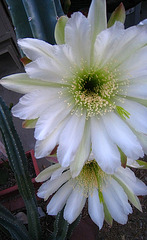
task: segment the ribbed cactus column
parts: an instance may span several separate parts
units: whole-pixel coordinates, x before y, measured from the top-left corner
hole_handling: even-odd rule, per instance
[[[29,0],[6,0],[12,19],[15,28],[17,39],[19,38],[32,37],[46,41],[52,44],[55,44],[54,32],[56,21],[57,23],[57,18],[64,14],[61,5],[60,0]]]
[[[32,31],[29,24],[27,15],[26,14],[26,10],[25,12],[24,6],[22,2],[22,0],[6,0],[6,2],[8,6],[9,11],[12,19],[13,25],[14,25],[17,39],[27,37],[33,37]]]
[[[0,96],[0,131],[2,134],[3,139],[8,157],[9,161],[9,163],[15,175],[19,191],[24,201],[27,210],[28,224],[29,233],[32,240],[40,240],[41,238],[41,231],[39,222],[39,218],[37,208],[37,204],[33,186],[28,171],[28,165],[26,157],[21,143],[18,135],[13,124],[13,123],[10,111],[3,101]],[[9,230],[13,232],[13,225],[12,223],[10,229],[6,228]],[[9,218],[10,214],[8,214],[8,222],[13,219],[11,217]],[[0,212],[0,219],[2,219],[3,218]],[[6,219],[7,215],[6,217],[5,215],[5,221]]]
[[[30,25],[32,30],[33,36],[35,38],[41,39],[50,43],[53,44],[55,43],[54,33],[55,25],[57,21],[58,16],[64,15],[63,14],[63,13],[60,2],[59,0],[42,0],[44,1],[38,0],[22,0],[27,14]]]

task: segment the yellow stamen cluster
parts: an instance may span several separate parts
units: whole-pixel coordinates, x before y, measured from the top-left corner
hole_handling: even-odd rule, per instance
[[[98,165],[96,161],[94,160],[90,160],[92,161],[87,161],[79,175],[75,178],[76,184],[77,182],[76,186],[78,186],[80,191],[81,187],[84,191],[84,194],[87,198],[88,194],[93,194],[93,189],[96,188],[100,191],[101,193],[104,182],[105,181],[107,177],[106,173],[104,173]]]
[[[66,97],[68,96],[72,97],[72,103],[67,101],[68,106],[72,104],[73,104],[74,107],[72,113],[76,113],[77,115],[81,115],[86,112],[86,118],[92,117],[98,115],[96,116],[101,116],[108,112],[110,112],[116,109],[115,96],[121,92],[122,90],[119,86],[118,76],[120,75],[119,71],[113,70],[113,72],[110,71],[108,66],[107,66],[102,69],[98,70],[91,68],[87,70],[86,67],[74,72],[74,74],[71,80],[68,81],[72,84],[66,88]],[[126,81],[124,81],[124,84],[126,85]],[[122,86],[122,82],[121,81],[120,86]],[[66,82],[65,78],[64,81]]]

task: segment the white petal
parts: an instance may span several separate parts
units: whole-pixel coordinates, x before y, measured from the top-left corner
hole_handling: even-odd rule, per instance
[[[142,211],[142,208],[140,202],[138,198],[133,192],[130,188],[123,183],[121,182],[123,181],[119,181],[121,180],[115,177],[115,179],[122,187],[127,195],[130,202],[140,211]]]
[[[71,117],[64,128],[60,136],[59,142],[59,146],[57,150],[57,155],[59,163],[63,166],[66,167],[72,162],[75,156],[77,150],[82,139],[83,134],[85,125],[85,115],[79,117],[75,115],[72,115]]]
[[[121,167],[118,171],[118,172],[115,173],[115,176],[123,182],[135,195],[146,195],[147,193],[147,186],[141,181],[137,178],[136,177],[134,173],[129,168],[125,168],[125,169]]]
[[[140,133],[138,133],[136,132],[137,137],[139,140],[145,154],[147,154],[147,135]]]
[[[35,157],[37,158],[41,158],[49,155],[54,148],[58,145],[59,141],[59,137],[61,132],[65,125],[68,120],[68,119],[62,122],[58,125],[57,125],[55,130],[48,136],[43,140],[38,140],[36,141],[35,150]]]
[[[50,178],[52,174],[55,170],[60,168],[62,166],[59,164],[55,164],[47,168],[42,171],[41,172],[35,179],[36,182],[41,182],[45,181]]]
[[[103,67],[113,56],[119,41],[124,33],[124,26],[122,23],[118,22],[116,22],[112,27],[107,29],[103,31],[97,36],[94,47],[94,52],[95,64],[100,67],[100,66]]]
[[[0,84],[10,90],[12,90],[16,92],[25,94],[38,89],[41,90],[47,87],[58,87],[60,86],[56,83],[52,83],[43,81],[41,80],[28,78],[30,77],[25,73],[16,73],[18,74],[13,74],[9,76],[4,77],[0,82]]]
[[[25,95],[21,98],[20,97],[19,103],[15,105],[12,109],[12,111],[13,115],[20,118],[21,119],[27,119],[27,120],[31,119],[35,119],[39,117],[47,109],[51,103],[52,99],[57,98],[59,89],[53,88],[46,88],[48,89],[38,90],[34,91]]]
[[[93,0],[91,3],[88,14],[88,19],[91,25],[91,37],[94,44],[97,35],[102,31],[107,28],[107,24],[106,9],[106,1],[102,0]]]
[[[139,77],[138,79],[138,83],[133,83],[128,86],[127,91],[125,94],[126,96],[138,98],[145,99],[147,99],[147,82],[145,83],[141,83]],[[126,89],[126,85],[125,87],[121,87],[122,90],[125,90]],[[123,91],[122,94],[123,96]]]
[[[57,98],[55,99],[54,100],[54,104],[50,106],[46,109],[46,112],[44,112],[37,122],[35,132],[35,138],[39,140],[43,140],[44,139],[48,136],[57,128],[58,124],[62,122],[65,118],[66,121],[66,118],[68,115],[71,109],[71,108],[67,106],[67,104],[62,100]]]
[[[87,120],[85,124],[84,134],[83,135],[80,145],[78,149],[75,157],[73,162],[71,163],[70,168],[71,173],[73,178],[79,175],[80,172],[85,162],[88,158],[89,157],[91,144],[90,137],[90,121]]]
[[[90,216],[94,223],[98,225],[99,227],[99,229],[101,229],[103,225],[104,218],[104,214],[103,205],[100,201],[99,199],[98,190],[96,189],[95,188],[92,194],[93,195],[89,195],[88,200],[88,211]]]
[[[37,39],[30,38],[26,38],[24,39],[19,39],[18,42],[19,45],[28,58],[32,60],[36,60],[39,57],[44,56],[53,57],[54,53],[54,47],[48,43],[47,43],[44,41]]]
[[[62,78],[64,71],[64,70],[60,65],[60,64],[53,59],[49,58],[39,58],[33,62],[30,63],[25,66],[25,70],[29,76],[31,78],[40,79],[45,81],[52,82],[60,83],[62,82]]]
[[[65,72],[67,76],[68,72],[70,73],[72,66],[73,65],[75,64],[75,61],[71,46],[66,44],[61,44],[63,45],[55,45],[54,48],[55,46],[55,51],[56,61],[58,61],[58,64],[62,66],[62,70],[65,76]]]
[[[147,82],[146,75],[142,75],[142,73],[139,77],[139,78],[134,76],[132,79],[130,75],[129,79],[130,89],[132,85],[135,85],[135,87],[138,83],[141,87],[143,85],[141,84],[146,84]],[[128,92],[129,90],[129,85],[128,87]]]
[[[96,160],[102,169],[104,171],[108,173],[113,173],[121,164],[120,158],[120,154],[117,147],[112,141],[107,133],[104,125],[102,121],[97,119],[94,117],[92,118],[91,119],[91,135],[92,147],[92,151],[94,154]]]
[[[75,187],[75,188],[72,192],[67,201],[64,211],[64,219],[68,221],[69,225],[70,224],[76,220],[76,219],[80,214],[85,204],[86,200],[86,198],[84,196],[82,189],[81,190],[77,187]]]
[[[139,157],[143,157],[143,153],[142,148],[139,142],[136,137],[131,130],[125,123],[124,121],[119,118],[116,114],[111,112],[112,113],[105,114],[107,115],[103,116],[103,120],[108,133],[113,142],[117,144],[122,150],[125,154],[127,156],[134,159],[135,160],[139,158]]]
[[[143,106],[140,104],[136,102],[129,100],[125,99],[124,102],[125,103],[120,103],[118,104],[126,110],[126,111],[130,113],[130,114],[129,118],[126,118],[126,122],[138,132],[147,133],[147,107]]]
[[[49,180],[41,185],[41,186],[38,191],[37,196],[41,198],[44,198],[44,200],[47,200],[49,197],[51,195],[61,187],[59,186],[63,186],[61,185],[63,184],[71,178],[71,175],[69,171],[64,172],[61,176],[60,175],[57,179],[50,181],[52,180]]]
[[[136,160],[130,159],[132,158],[127,158],[127,166],[135,168],[141,168],[144,166],[139,165]]]
[[[147,42],[147,32],[146,27],[134,26],[126,29],[125,29],[124,33],[119,40],[119,41],[115,50],[114,51],[113,58],[115,62],[115,68],[117,65],[118,67],[120,63],[124,62],[131,56],[139,49],[143,47],[144,47]]]
[[[146,69],[147,61],[147,57],[146,59],[147,53],[147,46],[144,46],[131,56],[119,66],[120,71],[124,71],[124,72],[128,73],[128,78],[129,80],[129,76],[134,77],[138,77],[144,73],[145,74],[147,74],[147,67]]]
[[[73,189],[73,187],[71,181],[70,181],[66,183],[55,193],[55,194],[52,198],[47,206],[47,213],[50,215],[57,215],[59,211],[61,211],[65,204],[67,200]]]
[[[102,192],[103,194],[104,200],[111,215],[114,219],[116,221],[119,223],[124,224],[126,223],[128,219],[127,215],[132,212],[132,209],[129,203],[128,202],[127,196],[122,188],[115,180],[111,179],[110,182],[110,184],[107,183],[105,187],[104,187]]]
[[[139,25],[143,25],[147,24],[147,19],[145,19],[138,24]]]
[[[65,28],[65,41],[67,44],[71,46],[73,53],[75,57],[75,61],[79,67],[80,64],[81,66],[81,60],[83,60],[85,62],[89,63],[90,57],[90,49],[91,45],[90,36],[90,27],[89,23],[87,19],[82,13],[78,12],[75,12],[67,22]]]
[[[61,167],[59,168],[52,173],[51,177],[51,181],[56,179],[57,178],[62,175],[62,173],[68,168]]]

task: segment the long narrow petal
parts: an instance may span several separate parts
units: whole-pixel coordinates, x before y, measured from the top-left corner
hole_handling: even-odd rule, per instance
[[[124,61],[119,67],[120,71],[126,72],[128,74],[128,78],[129,80],[129,76],[138,77],[141,75],[143,74],[141,73],[147,74],[147,67],[146,69],[147,62],[147,57],[146,59],[147,53],[147,47],[146,45],[140,49],[133,54]]]
[[[59,138],[60,134],[62,131],[68,120],[68,117],[67,119],[63,121],[57,125],[54,131],[48,136],[46,138],[42,140],[37,140],[35,146],[35,157],[37,158],[41,158],[49,155],[53,149],[54,149],[56,145],[57,146],[59,142]]]
[[[96,66],[101,67],[105,66],[106,63],[110,61],[111,61],[112,58],[116,49],[116,47],[121,38],[124,33],[124,26],[122,23],[118,22],[116,22],[112,27],[107,29],[104,31],[103,31],[97,36],[94,47],[94,61],[96,65]]]
[[[104,116],[103,115],[103,120],[108,133],[113,142],[117,144],[127,156],[134,159],[135,160],[139,158],[139,157],[143,157],[144,154],[143,153],[142,148],[139,142],[136,137],[131,130],[125,123],[124,121],[119,118],[116,114],[111,112]]]
[[[52,101],[58,97],[58,93],[59,89],[55,88],[46,88],[48,89],[43,89],[34,91],[27,94],[20,98],[19,103],[15,105],[12,109],[12,111],[13,115],[20,118],[21,119],[25,119],[29,120],[31,119],[35,119],[41,116],[42,113],[47,110],[50,105]]]
[[[91,25],[91,38],[94,44],[96,37],[99,33],[107,28],[107,24],[106,9],[106,1],[104,0],[93,0],[90,6],[90,7],[88,15],[88,19]]]
[[[44,81],[60,83],[62,82],[63,70],[63,68],[57,62],[50,58],[41,58],[41,57],[36,60],[32,62],[31,62],[25,66],[25,70],[27,74],[28,74],[30,78],[41,79]]]
[[[81,188],[81,192],[78,187],[75,187],[75,188],[72,192],[67,201],[64,211],[64,219],[68,221],[70,225],[73,221],[77,220],[76,219],[80,214],[85,204],[86,200],[86,198],[83,193],[82,189]]]
[[[45,169],[41,172],[40,173],[35,179],[36,182],[41,182],[45,181],[50,178],[53,172],[57,169],[61,167],[61,165],[59,164],[55,164]]]
[[[60,176],[61,176],[64,171],[68,169],[69,168],[61,167],[57,169],[52,173],[51,177],[51,181],[56,179]]]
[[[90,152],[91,141],[90,136],[90,121],[86,121],[85,126],[84,133],[79,147],[73,162],[71,163],[70,168],[71,173],[73,178],[79,175],[80,172],[86,160],[88,159]]]
[[[64,173],[56,179],[51,181],[52,180],[49,180],[41,185],[41,186],[38,191],[37,196],[41,198],[44,198],[45,202],[49,197],[51,195],[59,189],[57,188],[61,188],[59,187],[66,182],[71,178],[71,175],[69,171],[67,171]]]
[[[118,104],[126,110],[126,111],[130,113],[130,114],[129,118],[126,118],[126,122],[137,131],[140,132],[147,134],[147,126],[146,122],[147,118],[147,107],[143,106],[140,104],[134,101],[129,100],[125,99],[124,102],[125,103],[120,103]]]
[[[147,36],[146,38],[147,31],[145,25],[144,27],[140,26],[135,26],[125,29],[124,33],[121,38],[120,38],[116,48],[114,51],[113,58],[116,62],[115,67],[120,65],[120,64],[124,62],[131,56],[139,49],[143,47],[144,47],[147,42]]]
[[[90,216],[94,223],[98,225],[99,227],[99,229],[101,229],[103,225],[104,217],[104,213],[103,204],[101,203],[100,202],[98,194],[98,190],[96,189],[95,188],[91,196],[89,193],[88,202],[88,211]]]
[[[114,219],[116,221],[119,223],[124,224],[126,223],[128,219],[127,215],[132,212],[131,206],[130,205],[127,200],[127,197],[124,191],[120,185],[114,180],[113,182],[112,178],[110,184],[107,184],[105,188],[104,188],[102,192],[103,194],[104,200],[111,215]]]
[[[47,213],[50,215],[57,215],[59,211],[61,211],[65,204],[67,200],[73,189],[72,183],[70,180],[62,186],[55,194],[52,198],[47,206]]]
[[[147,135],[145,134],[140,133],[136,132],[137,137],[139,140],[145,154],[147,154]]]
[[[112,173],[121,165],[120,158],[120,154],[117,147],[112,141],[109,136],[102,121],[97,119],[93,117],[91,120],[91,135],[92,147],[92,151],[94,154],[96,160],[102,169],[104,171],[108,173]]]
[[[61,82],[61,78],[63,83],[63,77],[71,77],[71,69],[75,64],[75,60],[74,56],[75,52],[73,54],[72,49],[73,48],[69,45],[65,44],[63,45],[55,45],[54,48],[54,58],[46,57],[47,56],[37,58],[36,60],[26,65],[25,69],[28,74],[31,78],[35,78],[40,79],[51,82]]]
[[[90,25],[87,19],[82,13],[78,12],[73,14],[66,24],[65,29],[65,43],[72,47],[73,55],[75,56],[75,60],[76,64],[80,66],[81,64],[81,60],[89,64],[90,50],[91,45],[90,36]],[[84,38],[84,42],[83,40]]]
[[[120,168],[115,174],[115,176],[121,180],[121,181],[125,183],[125,185],[129,187],[129,189],[131,189],[135,195],[143,195],[147,194],[147,187],[142,181],[137,178],[136,177],[134,173],[128,168]]]
[[[57,151],[57,155],[59,163],[63,166],[66,167],[72,162],[75,156],[77,150],[82,139],[83,134],[85,125],[85,115],[79,117],[75,115],[72,115],[69,120],[67,124],[63,130],[60,136],[59,142],[59,146]]]
[[[12,90],[19,93],[25,94],[38,89],[38,90],[43,89],[46,87],[60,87],[63,85],[56,83],[47,82],[40,80],[36,79],[32,79],[25,73],[16,73],[18,74],[14,74],[5,77],[0,80],[0,84],[6,88],[10,90]]]
[[[138,98],[145,99],[147,100],[147,82],[143,83],[142,84],[139,77],[139,82],[135,83],[137,82],[131,84],[128,86],[126,94],[125,94],[126,96]],[[125,90],[126,88],[126,86],[122,87],[121,88]],[[123,95],[123,92],[122,93]]]
[[[35,132],[35,138],[39,140],[43,140],[44,139],[48,136],[55,130],[59,123],[65,119],[68,115],[71,109],[71,108],[66,106],[68,105],[62,101],[64,100],[61,101],[61,99],[55,99],[55,103],[51,106],[46,109],[46,112],[44,112],[37,122]]]
[[[37,39],[30,38],[26,38],[24,39],[19,39],[18,42],[19,45],[28,58],[34,61],[35,60],[39,57],[44,56],[53,57],[54,55],[54,47],[48,43],[47,43],[44,41]]]

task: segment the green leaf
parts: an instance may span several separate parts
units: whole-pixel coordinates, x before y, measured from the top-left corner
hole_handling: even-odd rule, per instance
[[[68,20],[68,17],[66,16],[61,16],[58,20],[56,25],[55,28],[55,39],[57,44],[64,44],[65,42],[65,36],[64,31],[66,24]]]
[[[147,169],[147,162],[141,160],[137,160],[135,161],[139,164],[141,169]]]
[[[112,26],[117,21],[124,23],[125,21],[125,17],[126,17],[125,13],[125,9],[123,3],[121,3],[115,10],[112,14],[108,22],[108,28]]]
[[[121,159],[121,166],[125,168],[127,163],[127,156],[123,153],[119,147],[118,148],[120,153]]]
[[[35,128],[36,123],[38,119],[39,118],[35,119],[27,120],[23,121],[22,126],[24,128],[29,128],[27,129],[31,128]]]

